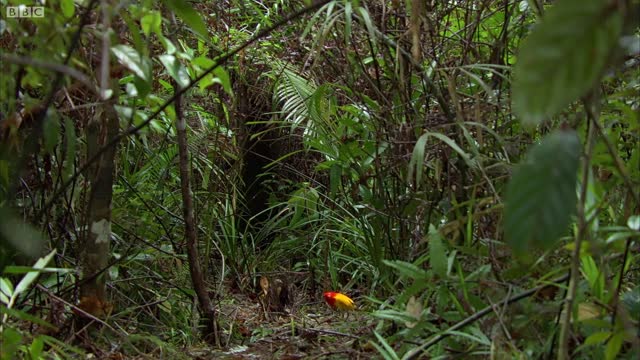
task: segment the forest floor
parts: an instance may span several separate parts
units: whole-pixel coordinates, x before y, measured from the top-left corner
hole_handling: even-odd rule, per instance
[[[139,311],[134,314],[129,310],[117,311],[109,320],[103,321],[96,318],[90,320],[85,317],[63,317],[63,304],[58,307],[61,312],[51,312],[61,316],[59,329],[52,333],[43,327],[34,329],[30,321],[24,321],[21,326],[26,333],[53,335],[53,346],[48,350],[53,351],[67,349],[61,353],[69,355],[73,353],[87,359],[128,360],[167,359],[175,360],[192,359],[204,360],[215,359],[363,359],[379,358],[378,353],[370,341],[378,320],[361,307],[365,301],[358,294],[357,290],[350,292],[356,304],[356,310],[345,312],[335,311],[323,301],[322,294],[312,291],[292,289],[285,304],[276,304],[274,311],[273,301],[264,300],[269,296],[260,297],[261,291],[242,290],[226,284],[223,298],[217,304],[219,342],[223,346],[217,346],[195,338],[197,332],[196,325],[191,329],[183,329],[184,324],[154,326],[143,320],[148,318],[149,312]],[[176,316],[182,311],[169,307],[167,311],[174,311]],[[192,319],[194,325],[199,323],[197,317]],[[67,344],[71,348],[66,348],[61,344]],[[61,358],[78,358],[75,356]]]
[[[270,312],[266,315],[258,299],[241,294],[234,294],[231,300],[221,306],[221,317],[226,324],[221,324],[222,340],[230,345],[224,350],[213,350],[207,347],[188,349],[188,356],[194,359],[366,359],[377,356],[375,350],[368,341],[376,322],[365,312],[356,310],[348,313],[339,313],[328,307],[324,302],[298,298],[281,313]]]
[[[155,334],[130,332],[126,338],[107,336],[94,337],[99,333],[106,335],[104,327],[99,326],[95,329],[84,328],[77,333],[74,341],[67,341],[87,351],[85,359],[130,360],[167,359],[196,359],[200,360],[221,359],[364,359],[378,358],[378,354],[369,341],[377,321],[366,312],[359,310],[343,313],[332,310],[322,301],[311,301],[308,296],[301,296],[282,312],[265,312],[257,296],[236,293],[229,295],[220,305],[218,314],[220,341],[227,346],[217,347],[204,342],[194,343],[187,346],[172,346],[159,339],[178,329],[158,328]],[[95,336],[88,336],[89,332]]]

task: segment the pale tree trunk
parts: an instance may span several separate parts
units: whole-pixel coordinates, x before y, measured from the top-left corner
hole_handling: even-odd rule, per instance
[[[179,165],[181,184],[181,190],[183,201],[183,214],[185,225],[185,232],[187,252],[191,277],[194,289],[196,293],[200,307],[206,321],[205,334],[205,339],[219,346],[219,338],[217,332],[217,326],[215,310],[209,297],[203,274],[201,268],[198,250],[198,241],[194,215],[190,184],[189,154],[187,145],[186,122],[183,115],[181,100],[181,95],[175,99],[175,108],[177,119],[177,135],[179,151]],[[179,88],[176,83],[174,90],[178,92]]]
[[[80,260],[81,280],[80,293],[81,299],[92,302],[100,308],[107,305],[106,289],[107,271],[110,253],[112,191],[114,176],[114,164],[116,153],[115,144],[105,151],[90,168],[88,172],[88,178],[90,186],[86,217],[86,228],[80,250]],[[119,127],[119,120],[114,107],[116,95],[111,93],[110,99],[106,100],[110,86],[109,70],[110,52],[109,32],[105,30],[102,45],[102,53],[100,75],[100,94],[104,101],[103,105],[96,112],[94,118],[90,120],[86,127],[87,145],[87,158],[91,159],[100,149],[118,135]],[[102,18],[104,29],[110,29],[110,14],[111,8],[106,0],[102,4]]]
[[[113,146],[101,155],[97,163],[89,170],[90,190],[87,212],[87,228],[85,234],[85,239],[80,250],[81,255],[80,264],[82,279],[80,291],[81,297],[87,297],[95,299],[106,304],[106,288],[107,268],[110,251],[112,190],[114,175],[114,161],[117,147]],[[88,158],[92,157],[98,150],[117,135],[119,126],[117,114],[111,104],[105,104],[101,115],[99,112],[94,119],[90,121],[87,127],[87,136]]]

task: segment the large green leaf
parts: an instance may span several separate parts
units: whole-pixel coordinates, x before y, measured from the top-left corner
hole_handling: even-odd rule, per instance
[[[204,39],[208,39],[208,34],[206,25],[199,13],[185,0],[165,0],[166,5],[179,17],[190,27],[199,35]]]
[[[14,290],[14,296],[19,294],[27,290],[27,289],[39,275],[39,271],[31,271],[26,274],[16,286]],[[47,255],[37,260],[33,267],[33,269],[39,270],[44,268],[48,264],[55,254],[56,250],[54,249]]]
[[[14,215],[6,208],[0,208],[0,254],[3,248],[7,247],[18,251],[21,254],[31,257],[36,257],[41,251],[45,243],[44,238],[39,231],[29,224],[25,223],[18,217]]]
[[[445,247],[444,247],[442,235],[437,231],[433,225],[430,225],[429,232],[429,248],[430,264],[435,274],[443,278],[446,276],[447,270],[447,257]]]
[[[120,44],[112,47],[111,50],[118,60],[122,64],[137,75],[141,79],[148,83],[151,78],[151,64],[149,59],[141,54],[133,48],[129,46]]]
[[[60,138],[61,123],[58,115],[54,109],[49,109],[43,123],[43,129],[44,151],[47,153],[53,153],[55,147],[58,145]]]
[[[415,173],[415,180],[416,188],[420,188],[422,185],[422,177],[427,141],[430,137],[434,137],[440,140],[457,152],[469,167],[476,168],[476,163],[454,140],[443,134],[435,132],[426,132],[417,139],[409,164],[407,179],[411,184]]]
[[[159,35],[163,34],[162,33],[162,17],[159,12],[155,11],[150,11],[149,13],[143,16],[140,20],[140,25],[143,32],[147,37],[152,31]]]
[[[74,16],[75,11],[74,2],[73,0],[64,0],[60,1],[60,6],[63,14],[66,18],[70,18]]]
[[[421,268],[414,264],[408,262],[397,260],[383,260],[384,264],[395,269],[398,273],[401,276],[420,281],[426,281],[431,277],[427,271]]]
[[[547,249],[552,246],[559,237],[566,233],[571,217],[575,213],[577,197],[576,190],[576,177],[581,146],[577,134],[572,130],[568,131],[560,130],[548,135],[539,145],[535,145],[529,152],[525,161],[517,166],[509,183],[506,190],[505,207],[505,236],[507,241],[518,255],[523,255],[532,248]]]
[[[215,82],[219,82],[222,86],[224,90],[228,95],[233,96],[233,89],[231,85],[230,77],[226,71],[223,67],[218,67],[213,70],[213,74],[216,76],[215,81]]]
[[[636,320],[640,320],[640,286],[636,286],[633,290],[629,291],[622,295],[621,299],[628,312],[632,319]]]
[[[617,359],[623,344],[625,336],[625,331],[619,331],[613,335],[609,340],[605,348],[605,360],[612,360]]]
[[[317,90],[317,86],[310,80],[286,68],[282,70],[282,76],[278,79],[274,93],[274,97],[277,102],[282,104],[282,108],[281,112],[284,116],[285,121],[290,122],[292,131],[298,126],[303,124],[306,120],[308,128],[313,128],[314,123],[311,119],[312,114],[309,100]],[[322,123],[322,119],[315,119],[317,123]]]
[[[183,88],[189,86],[190,80],[189,75],[186,69],[174,55],[163,54],[158,57],[170,76]]]
[[[520,116],[525,124],[534,125],[555,114],[580,97],[596,84],[600,77],[621,32],[622,19],[619,13],[610,8],[610,0],[562,0],[549,9],[541,23],[537,25],[528,38],[523,42],[514,71],[513,100],[515,112]]]

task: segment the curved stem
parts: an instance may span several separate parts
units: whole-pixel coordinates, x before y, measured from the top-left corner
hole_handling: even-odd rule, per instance
[[[581,180],[581,186],[579,202],[577,210],[578,226],[578,231],[576,235],[574,251],[572,255],[569,285],[564,304],[564,311],[562,315],[560,323],[561,327],[557,359],[562,360],[569,358],[569,354],[568,347],[574,301],[577,290],[577,284],[579,280],[580,262],[580,253],[582,241],[585,239],[588,224],[585,213],[585,207],[588,184],[590,169],[591,158],[593,150],[593,140],[598,116],[593,107],[597,100],[592,97],[584,101],[585,108],[587,113],[588,123],[588,131]]]

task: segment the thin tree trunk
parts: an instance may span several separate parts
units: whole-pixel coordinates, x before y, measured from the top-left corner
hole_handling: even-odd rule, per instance
[[[107,304],[106,291],[107,270],[110,252],[112,191],[114,175],[114,164],[117,148],[115,144],[102,154],[96,164],[92,165],[88,174],[90,182],[90,193],[87,206],[87,227],[80,250],[80,266],[82,280],[80,290],[81,297],[96,304],[100,310]],[[117,136],[119,129],[119,121],[114,105],[117,95],[112,95],[96,113],[94,117],[87,125],[87,148],[88,158],[92,158],[97,152],[101,148]],[[105,96],[110,87],[109,70],[109,32],[105,30],[103,40],[100,81],[101,85],[101,96]],[[111,9],[107,1],[103,1],[103,24],[105,29],[110,29],[110,13]]]
[[[111,233],[111,213],[112,191],[114,172],[114,161],[117,147],[113,146],[103,154],[90,172],[91,187],[88,205],[87,229],[81,252],[81,265],[82,274],[81,297],[89,297],[94,298],[102,302],[106,302],[106,269],[108,265]],[[96,118],[89,122],[87,129],[88,157],[91,158],[96,151],[117,135],[119,126],[118,118],[114,108],[111,104],[106,104],[102,114],[97,114]]]
[[[190,186],[189,170],[189,156],[187,144],[186,126],[186,122],[184,118],[181,103],[181,95],[175,99],[175,108],[177,119],[177,135],[179,150],[179,166],[181,182],[181,190],[183,201],[183,213],[185,224],[185,230],[187,253],[192,282],[197,296],[200,307],[206,321],[205,334],[205,339],[219,346],[219,338],[217,332],[217,327],[215,311],[209,297],[201,268],[198,250],[198,242],[194,216],[193,205]],[[174,91],[178,91],[178,86],[176,83]]]

